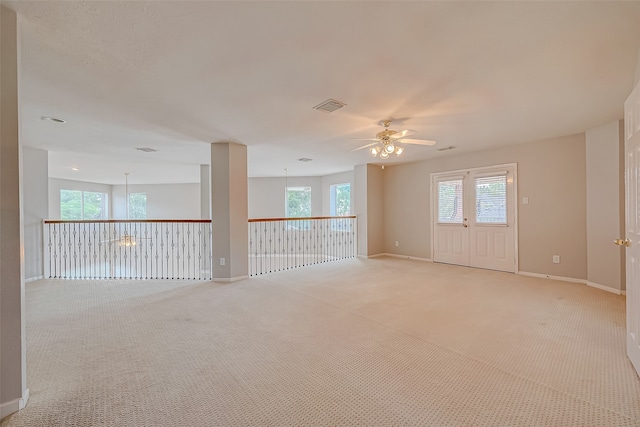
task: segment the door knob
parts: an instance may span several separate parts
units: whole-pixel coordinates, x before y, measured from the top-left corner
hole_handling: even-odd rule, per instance
[[[627,239],[616,239],[615,238],[614,243],[619,246],[623,246],[630,247],[632,242]]]
[[[463,224],[463,227],[466,228],[469,226],[467,224]]]

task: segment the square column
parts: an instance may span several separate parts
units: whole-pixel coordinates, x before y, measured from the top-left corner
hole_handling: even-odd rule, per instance
[[[357,217],[358,252],[358,256],[365,257],[369,257],[378,255],[384,252],[384,196],[383,173],[381,167],[373,164],[364,164],[362,165],[356,165],[354,169],[354,212]]]
[[[0,4],[0,207],[0,419],[23,408],[28,398],[28,390],[26,386],[26,358],[25,305],[22,208],[21,192],[21,158],[19,136],[18,80],[19,74],[19,31],[16,13]]]
[[[211,202],[212,224],[212,276],[214,281],[231,282],[248,278],[248,206],[247,147],[236,143],[211,143]]]
[[[210,180],[210,165],[204,164],[200,166],[200,193],[201,197],[200,199],[201,215],[201,219],[211,219]]]

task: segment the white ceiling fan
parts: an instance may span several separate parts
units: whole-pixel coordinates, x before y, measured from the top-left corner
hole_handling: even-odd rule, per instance
[[[379,156],[382,159],[387,159],[392,154],[401,155],[404,150],[401,144],[407,144],[429,146],[435,145],[436,141],[420,139],[408,138],[406,137],[417,133],[413,130],[404,130],[400,131],[390,130],[391,120],[385,120],[383,123],[385,130],[377,133],[375,138],[353,138],[353,140],[370,141],[375,141],[375,142],[359,147],[351,151],[355,151],[370,147],[370,152],[373,157]]]

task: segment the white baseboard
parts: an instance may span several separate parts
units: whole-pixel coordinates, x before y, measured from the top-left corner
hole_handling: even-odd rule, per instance
[[[586,285],[596,288],[619,295],[621,295],[623,291],[607,286],[592,282],[588,281],[587,281]]]
[[[567,277],[557,276],[544,274],[525,272],[521,271],[517,273],[520,275],[539,278],[544,278],[554,280],[576,283],[582,284],[602,290],[619,295],[626,295],[626,291],[621,291],[617,289],[607,286],[599,284],[583,279],[579,279]]]
[[[403,259],[415,260],[418,261],[433,262],[432,259],[423,258],[404,255],[395,254],[389,253],[378,253],[380,254],[370,255],[371,256],[363,255],[358,255],[358,258],[367,259],[372,259],[386,256],[391,257]]]
[[[34,281],[45,279],[44,278],[44,276],[36,276],[38,277],[26,278],[25,279],[25,283],[35,282]]]
[[[520,271],[517,274],[525,276],[540,278],[544,278],[548,279],[568,282],[584,284],[586,285],[587,281],[583,279],[579,279],[567,277],[550,275],[546,274],[535,273]]]
[[[432,259],[416,257],[411,256],[403,255],[388,253],[383,253],[385,254],[380,254],[382,255],[396,258],[412,260],[427,262],[433,262],[433,260]]]
[[[249,277],[248,275],[243,275],[245,276],[238,276],[230,278],[214,278],[210,281],[217,282],[226,283],[230,283],[246,279],[250,278]]]
[[[23,397],[16,399],[12,401],[0,404],[0,420],[4,419],[7,416],[16,412],[23,409],[26,405],[28,401],[29,397],[29,389],[27,389]]]

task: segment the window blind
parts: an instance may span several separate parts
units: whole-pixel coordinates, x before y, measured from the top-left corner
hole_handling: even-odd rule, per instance
[[[443,223],[463,223],[463,183],[462,179],[453,180],[443,181],[438,182],[438,222]]]
[[[507,224],[507,202],[506,197],[507,179],[506,175],[494,176],[475,178],[476,223],[483,224]]]

